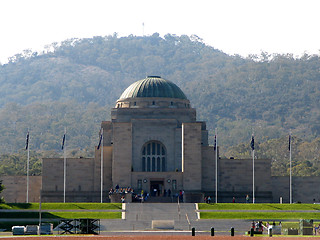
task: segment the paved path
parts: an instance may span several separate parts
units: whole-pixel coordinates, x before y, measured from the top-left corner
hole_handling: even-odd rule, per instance
[[[120,232],[139,231],[152,231],[152,220],[174,220],[174,231],[191,231],[191,227],[195,227],[196,231],[205,231],[209,233],[213,226],[217,235],[221,234],[226,235],[233,226],[235,230],[235,234],[240,234],[242,235],[250,228],[251,220],[204,220],[198,219],[196,205],[193,203],[180,203],[179,205],[176,203],[130,203],[123,206],[124,210],[123,219],[115,220],[100,220],[102,234],[106,231]]]

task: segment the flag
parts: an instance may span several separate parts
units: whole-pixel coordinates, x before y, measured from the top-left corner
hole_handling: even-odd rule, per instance
[[[101,132],[99,142],[97,149],[98,150],[99,150],[102,142],[102,138],[103,136]]]
[[[27,132],[26,141],[26,151],[28,149],[29,143],[29,131]]]
[[[214,149],[216,152],[217,146],[217,136],[215,134],[214,139]]]
[[[289,142],[288,149],[290,152],[291,148],[291,135],[289,135],[289,137],[288,144]]]
[[[251,143],[250,146],[251,144],[251,149],[254,150],[254,136],[252,135]]]
[[[63,135],[62,146],[61,148],[63,151],[64,147],[66,134]]]

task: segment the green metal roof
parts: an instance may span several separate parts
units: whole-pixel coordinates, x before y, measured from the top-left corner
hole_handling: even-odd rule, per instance
[[[146,78],[138,81],[132,84],[124,91],[120,97],[120,99],[131,98],[137,98],[158,97],[169,98],[188,99],[179,87],[173,83],[158,76],[149,76]]]

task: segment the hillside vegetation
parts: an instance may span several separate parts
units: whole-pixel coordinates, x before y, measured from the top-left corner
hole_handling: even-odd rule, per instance
[[[210,135],[210,141],[213,142],[214,128],[218,127],[218,137],[221,155],[229,157],[250,157],[249,141],[253,128],[256,136],[258,158],[267,157],[273,159],[273,173],[286,176],[288,164],[287,135],[291,129],[294,136],[294,166],[298,175],[319,175],[320,163],[319,159],[320,125],[320,63],[318,55],[305,55],[300,58],[295,58],[291,55],[270,55],[264,52],[250,57],[230,56],[210,46],[205,45],[199,37],[168,35],[161,37],[156,33],[151,36],[138,37],[132,36],[119,38],[117,35],[84,39],[70,39],[60,43],[54,43],[48,46],[46,52],[37,53],[27,50],[10,58],[9,63],[0,66],[0,145],[1,157],[0,174],[21,174],[25,169],[25,136],[29,127],[30,132],[30,147],[34,152],[34,165],[39,167],[41,156],[61,156],[61,142],[65,126],[67,129],[68,156],[93,156],[93,150],[98,141],[98,133],[101,121],[110,119],[110,109],[124,90],[132,83],[143,78],[147,75],[159,75],[177,84],[189,98],[193,107],[197,109],[198,120],[206,120]],[[39,170],[34,170],[34,174],[39,174]]]

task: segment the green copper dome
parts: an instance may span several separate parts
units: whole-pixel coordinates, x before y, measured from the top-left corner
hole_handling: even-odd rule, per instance
[[[120,98],[120,99],[131,98],[143,98],[156,97],[169,98],[188,99],[179,87],[173,83],[158,76],[149,76],[146,78],[138,81],[130,85],[123,93]]]

